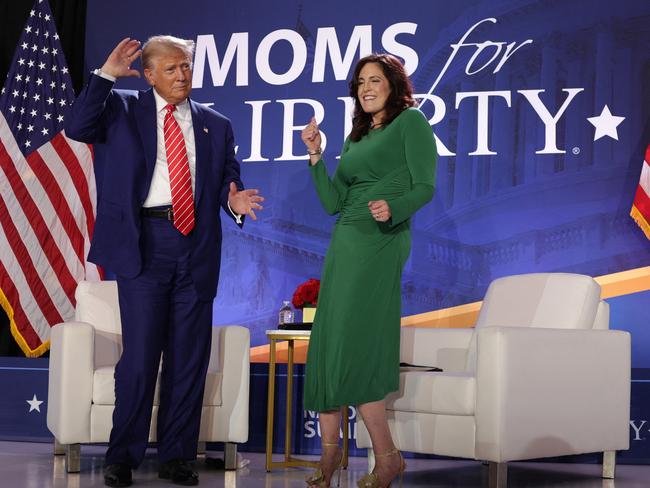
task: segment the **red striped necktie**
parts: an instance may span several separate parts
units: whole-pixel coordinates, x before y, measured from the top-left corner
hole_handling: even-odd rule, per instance
[[[169,174],[172,200],[172,208],[174,216],[174,226],[184,235],[188,235],[195,225],[194,204],[189,163],[185,143],[181,129],[173,114],[176,109],[175,105],[169,104],[165,106],[166,113],[164,119],[164,137]]]

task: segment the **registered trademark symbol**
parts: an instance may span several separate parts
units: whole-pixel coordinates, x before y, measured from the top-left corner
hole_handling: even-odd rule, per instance
[[[576,155],[580,154],[581,151],[579,147],[574,147],[572,148],[572,152],[575,156]]]

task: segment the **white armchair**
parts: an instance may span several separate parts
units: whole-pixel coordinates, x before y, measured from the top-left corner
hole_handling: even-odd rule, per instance
[[[489,462],[489,486],[505,487],[507,483],[507,462],[511,461],[604,451],[603,478],[614,478],[615,451],[629,449],[630,383],[631,354],[630,333],[608,330],[609,306],[600,299],[600,286],[589,276],[563,273],[539,273],[495,279],[487,291],[475,329],[402,328],[400,360],[413,364],[441,367],[444,372],[408,372],[400,374],[400,391],[387,396],[387,415],[396,446],[405,451],[468,458]],[[357,419],[357,447],[370,447],[370,440],[362,419]],[[369,463],[373,462],[373,453],[369,449]]]
[[[114,387],[114,368],[121,354],[121,325],[116,281],[80,282],[75,294],[77,303],[74,322],[61,323],[52,328],[49,374],[47,425],[55,437],[55,454],[66,454],[67,472],[78,472],[80,468],[80,443],[108,443],[115,400]],[[236,469],[236,443],[246,442],[248,438],[250,339],[248,329],[240,326],[213,327],[211,354],[203,402],[199,442],[226,442],[225,455],[226,469]],[[159,393],[157,385],[155,395],[149,441],[155,442]]]

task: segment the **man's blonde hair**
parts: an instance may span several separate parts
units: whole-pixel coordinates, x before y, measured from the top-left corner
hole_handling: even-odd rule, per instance
[[[195,46],[195,41],[183,39],[169,35],[157,35],[149,38],[144,44],[142,48],[142,64],[143,68],[147,69],[151,68],[152,58],[161,53],[172,49],[176,49],[184,52],[191,61],[193,58]]]

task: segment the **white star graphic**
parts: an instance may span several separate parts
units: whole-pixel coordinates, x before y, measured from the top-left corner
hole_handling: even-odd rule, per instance
[[[610,137],[618,141],[617,127],[625,120],[625,117],[617,116],[613,116],[607,105],[605,105],[600,115],[587,118],[588,121],[596,128],[594,136],[594,141],[606,136]]]
[[[38,400],[35,394],[34,395],[32,400],[26,400],[26,401],[30,406],[29,412],[31,412],[34,410],[38,411],[40,414],[40,405],[44,402],[39,400]]]

